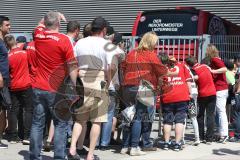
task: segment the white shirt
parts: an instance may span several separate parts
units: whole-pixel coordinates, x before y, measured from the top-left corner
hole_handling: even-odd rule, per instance
[[[117,68],[115,75],[113,77],[112,81],[110,82],[109,89],[110,90],[114,91],[118,89],[119,88],[115,88],[115,86],[119,86],[120,85],[119,80],[118,71],[119,57],[123,55],[124,53],[124,51],[118,46],[114,46],[117,48],[115,49],[111,52],[108,53],[108,59],[112,61],[110,62],[115,65]]]
[[[90,36],[79,40],[76,44],[74,48],[74,53],[77,60],[78,61],[79,69],[89,69],[98,70],[107,71],[107,66],[112,62],[107,62],[110,61],[110,58],[107,58],[107,55],[106,46],[109,42],[103,38],[102,37]]]

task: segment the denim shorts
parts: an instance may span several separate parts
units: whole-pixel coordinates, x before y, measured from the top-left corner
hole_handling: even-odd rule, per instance
[[[187,117],[187,110],[188,102],[176,102],[178,103],[173,103],[163,104],[163,108],[162,106],[163,112],[163,124],[166,124],[173,125],[173,121],[176,125],[176,123],[181,123],[185,124],[185,120]]]

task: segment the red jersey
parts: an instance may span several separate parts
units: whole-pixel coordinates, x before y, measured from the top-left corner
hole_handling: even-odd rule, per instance
[[[179,72],[177,76],[171,77],[167,77],[168,81],[172,86],[172,89],[168,92],[162,95],[162,100],[164,104],[171,103],[179,102],[188,101],[190,100],[189,93],[190,95],[189,91],[188,86],[186,81],[190,79],[192,79],[188,69],[187,69],[185,65],[181,63],[177,63],[173,69],[171,70],[179,70]]]
[[[28,67],[27,55],[26,51],[19,49],[21,48],[16,48],[11,50],[10,51],[8,56],[9,60],[9,66],[11,82],[10,85],[10,89],[13,91],[17,91],[24,90],[30,87],[31,85],[31,84]]]
[[[159,75],[160,76],[167,74],[167,68],[163,65],[161,63],[155,52],[147,51],[138,52],[133,50],[128,53],[126,58],[122,65],[124,77],[123,78],[123,85],[131,85],[138,86],[141,79],[143,79],[147,80],[152,83],[156,88],[157,84]]]
[[[54,92],[56,92],[63,81],[67,73],[66,65],[69,63],[77,63],[77,62],[74,56],[73,49],[72,45],[69,39],[65,34],[57,33],[52,32],[43,27],[40,26],[35,29],[34,36],[35,46],[36,52],[36,63],[37,69],[36,67],[35,82],[33,83],[33,87],[36,88],[43,90]]]
[[[228,83],[227,85],[226,74],[224,73],[220,73],[222,74],[215,74],[213,75],[214,81],[215,86],[217,91],[225,90],[228,89]],[[224,63],[221,59],[222,58],[216,57],[215,57],[211,59],[211,63],[210,67],[215,70],[223,67],[226,67]]]
[[[198,63],[194,65],[192,69],[193,69],[198,76],[198,80],[196,82],[198,86],[198,96],[201,97],[205,97],[209,96],[216,95],[216,89],[213,80],[213,78],[208,66],[204,64],[198,64]]]
[[[36,59],[35,46],[34,41],[30,41],[32,42],[29,42],[27,47],[26,50],[28,59],[29,71],[30,76],[31,80],[31,82],[34,82],[34,78],[36,73],[37,64],[36,66]]]

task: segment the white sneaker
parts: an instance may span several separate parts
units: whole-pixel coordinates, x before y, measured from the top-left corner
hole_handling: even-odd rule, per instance
[[[137,156],[146,155],[146,153],[142,151],[141,150],[139,147],[132,147],[130,151],[130,155],[133,156]]]
[[[120,154],[124,154],[124,155],[129,153],[129,148],[122,148],[120,152]]]
[[[185,145],[186,143],[184,139],[183,139],[180,141],[181,145]]]
[[[195,140],[193,144],[194,146],[198,146],[200,144],[200,140],[198,139],[196,140]]]
[[[220,138],[219,143],[221,143],[225,144],[229,137],[227,136],[223,136],[221,137]]]
[[[22,141],[23,145],[30,145],[30,140],[28,139],[26,139]]]

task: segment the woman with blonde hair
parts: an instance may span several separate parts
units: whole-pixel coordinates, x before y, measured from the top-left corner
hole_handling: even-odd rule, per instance
[[[209,57],[210,61],[210,65],[212,74],[213,74],[214,82],[216,89],[216,112],[219,118],[219,130],[218,130],[220,137],[220,141],[218,142],[225,143],[228,138],[228,123],[226,111],[226,103],[228,95],[228,86],[226,78],[226,75],[227,69],[224,63],[219,56],[219,52],[217,48],[213,44],[209,44],[206,50],[206,56]]]
[[[206,50],[206,56],[210,58],[218,57],[219,59],[219,51],[216,47],[215,45],[211,44],[209,44]]]
[[[137,49],[138,50],[140,51],[147,50],[153,51],[155,49],[158,39],[158,37],[155,32],[149,32],[145,33],[141,40]]]
[[[127,154],[129,151],[129,147],[131,147],[130,152],[130,156],[137,156],[147,154],[143,151],[155,151],[156,149],[150,141],[150,136],[152,125],[154,112],[155,110],[154,105],[149,105],[147,106],[137,100],[136,101],[136,96],[140,82],[140,80],[146,80],[150,82],[156,90],[157,82],[159,77],[167,74],[168,72],[167,68],[161,63],[157,56],[157,54],[154,50],[157,44],[158,40],[158,36],[153,32],[147,32],[142,38],[139,44],[138,48],[133,50],[128,53],[125,60],[122,64],[123,74],[123,100],[127,107],[131,105],[135,105],[136,111],[134,119],[131,125],[127,127],[123,127],[123,147],[120,154]],[[139,141],[142,134],[143,146],[142,152],[139,147]]]

